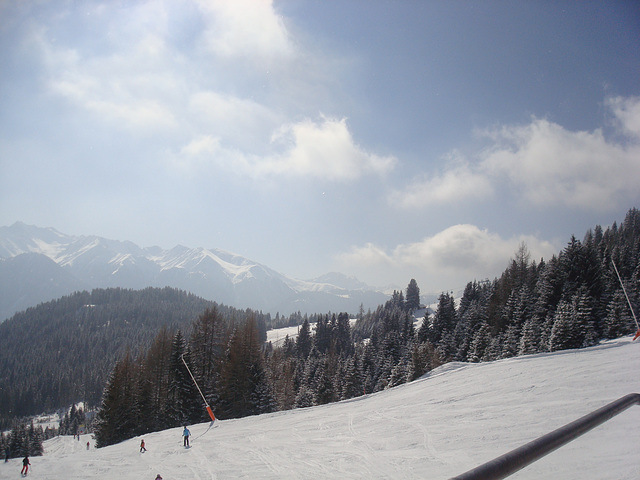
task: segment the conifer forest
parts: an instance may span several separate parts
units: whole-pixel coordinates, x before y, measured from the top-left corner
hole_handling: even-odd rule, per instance
[[[95,436],[101,447],[147,432],[208,420],[204,404],[189,377],[184,362],[188,364],[207,401],[220,419],[232,418],[329,403],[386,389],[415,379],[439,365],[450,361],[477,362],[542,352],[585,347],[597,344],[601,340],[631,334],[637,329],[613,265],[617,266],[630,298],[637,303],[640,272],[640,212],[632,208],[620,225],[589,230],[582,241],[572,237],[561,253],[547,260],[533,261],[523,243],[499,279],[469,282],[458,302],[448,291],[441,294],[434,313],[427,312],[416,330],[414,313],[419,304],[419,288],[413,279],[405,292],[395,291],[391,299],[371,313],[360,311],[353,328],[348,313],[317,315],[313,326],[304,316],[296,340],[287,338],[281,346],[264,345],[256,318],[251,315],[238,322],[222,314],[214,305],[194,321],[188,340],[181,331],[161,330],[148,350],[137,358],[127,355],[117,363],[108,382],[98,414]]]
[[[404,291],[396,291],[386,303],[369,312],[292,315],[285,323],[299,325],[299,334],[276,346],[266,342],[266,328],[273,324],[271,316],[249,310],[236,310],[173,290],[147,289],[145,304],[158,303],[151,312],[132,299],[126,319],[112,312],[111,321],[131,324],[135,318],[145,319],[130,331],[105,329],[108,317],[100,317],[101,330],[84,323],[86,312],[100,307],[100,295],[135,297],[134,292],[117,289],[78,294],[19,314],[25,329],[17,332],[15,317],[0,325],[0,414],[5,421],[43,409],[84,401],[97,409],[95,436],[99,447],[149,432],[208,420],[203,401],[188,372],[186,363],[217,418],[226,419],[328,403],[383,390],[415,379],[449,361],[480,362],[529,354],[587,347],[604,340],[632,334],[638,329],[614,267],[615,263],[634,310],[640,301],[640,212],[634,207],[620,224],[590,229],[581,240],[571,237],[562,251],[548,259],[532,259],[525,243],[521,244],[499,279],[471,279],[457,299],[452,292],[441,292],[435,307],[416,320],[415,312],[420,310],[420,289],[413,279]],[[11,360],[10,342],[31,342],[36,328],[48,342],[43,354],[47,364],[40,384],[30,369],[45,368],[20,356]],[[102,364],[94,360],[79,367],[62,353],[70,348],[78,353],[85,348],[99,349]],[[51,323],[61,302],[72,305],[63,316],[71,322]],[[164,298],[166,294],[180,299],[176,307]],[[73,343],[86,332],[91,343]],[[98,331],[110,331],[116,338],[96,336]],[[29,402],[30,409],[19,410],[20,401]]]

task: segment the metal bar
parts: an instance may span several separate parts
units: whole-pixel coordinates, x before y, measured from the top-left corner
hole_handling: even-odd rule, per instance
[[[613,265],[618,278],[629,306],[638,330],[640,331],[640,326],[637,319],[631,303],[628,295],[625,288],[620,275],[614,261],[612,258],[612,263]]]
[[[184,353],[181,357],[181,358],[186,368],[202,398],[204,402],[206,407],[210,407],[206,400],[195,379],[185,360],[184,359]]]
[[[494,480],[503,479],[525,467],[603,423],[634,405],[640,405],[640,394],[633,393],[625,396],[554,431],[530,442],[499,457],[451,479],[452,480]]]

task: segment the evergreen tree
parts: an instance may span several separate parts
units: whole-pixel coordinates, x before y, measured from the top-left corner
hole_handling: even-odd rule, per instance
[[[578,338],[577,342],[580,341],[580,345],[575,348],[592,346],[598,343],[598,337],[595,330],[593,314],[594,308],[594,300],[590,295],[586,286],[581,286],[574,297],[574,315]]]
[[[618,290],[608,304],[607,313],[604,323],[604,337],[611,339],[626,335],[632,334],[636,330],[634,321],[631,314],[625,297],[622,291]]]
[[[452,359],[457,349],[454,334],[457,316],[453,297],[448,293],[442,293],[439,298],[438,306],[432,321],[427,328],[426,335],[427,340],[435,346],[438,353],[443,360],[448,361]]]
[[[296,393],[296,368],[298,361],[297,357],[290,356],[284,352],[284,349],[276,349],[270,356],[267,363],[267,369],[269,376],[269,380],[277,405],[277,410],[288,410],[294,408]]]
[[[558,306],[556,313],[550,339],[550,351],[556,351],[565,349],[578,348],[582,345],[582,340],[575,321],[575,312],[574,307],[570,301],[563,299]]]
[[[420,308],[420,290],[415,279],[411,279],[406,290],[406,295],[405,306],[407,311],[412,312]]]
[[[190,364],[190,357],[183,334],[179,329],[173,338],[169,364],[169,376],[167,398],[166,415],[167,427],[174,427],[187,424],[194,423],[201,417],[203,408],[200,395],[190,376],[185,363]]]
[[[140,419],[140,428],[143,433],[159,430],[166,425],[168,412],[169,396],[170,370],[173,336],[166,326],[159,331],[141,363],[139,390],[139,410],[146,412]]]
[[[491,341],[490,326],[484,322],[476,332],[471,343],[468,356],[468,360],[475,363],[486,360],[492,356],[490,352]]]
[[[344,365],[342,370],[343,374],[343,381],[341,385],[341,390],[340,399],[342,400],[356,397],[363,394],[362,373],[359,367],[356,355],[355,354],[344,361]]]
[[[334,381],[336,368],[335,357],[326,354],[320,361],[316,372],[315,387],[315,397],[317,404],[325,404],[334,402],[339,399],[339,393]]]
[[[312,345],[312,339],[311,337],[309,323],[307,319],[305,319],[300,329],[298,336],[296,340],[296,348],[298,356],[303,360],[307,358],[311,349]]]
[[[227,418],[234,418],[272,411],[275,404],[272,393],[268,385],[263,363],[259,333],[256,322],[253,318],[248,318],[244,325],[236,328],[230,338],[225,361],[221,375],[221,394],[220,403],[222,411]]]
[[[536,317],[530,317],[525,323],[523,327],[518,350],[518,355],[524,355],[536,353],[540,351],[541,326]]]
[[[98,411],[95,432],[96,444],[98,448],[120,442],[137,434],[137,426],[140,414],[138,409],[136,388],[138,375],[137,369],[128,351],[124,358],[117,363],[106,386],[102,404]]]
[[[335,353],[338,355],[344,355],[349,356],[353,354],[353,344],[351,336],[349,315],[346,313],[340,313],[337,318],[334,330],[333,331],[333,342],[335,346]]]
[[[317,405],[317,401],[314,393],[312,389],[305,385],[303,385],[299,390],[295,400],[295,404],[296,408],[302,408]]]
[[[318,317],[315,328],[314,345],[315,349],[321,354],[327,353],[331,345],[331,328],[328,315],[322,315]]]

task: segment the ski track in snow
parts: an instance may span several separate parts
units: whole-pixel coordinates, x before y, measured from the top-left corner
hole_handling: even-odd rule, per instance
[[[527,356],[479,364],[451,363],[434,370],[417,381],[385,391],[333,404],[219,422],[211,429],[208,423],[191,426],[192,446],[188,450],[182,446],[181,427],[152,433],[101,449],[86,450],[87,435],[79,441],[69,437],[58,437],[45,442],[45,456],[31,458],[32,468],[29,477],[45,480],[103,478],[122,480],[153,480],[159,472],[165,480],[185,479],[207,480],[230,479],[419,479],[447,479],[494,458],[576,419],[626,394],[640,391],[640,343],[622,339],[587,349]],[[509,478],[516,480],[549,478],[630,480],[640,478],[640,406],[635,406]],[[21,459],[0,463],[0,480],[17,478],[21,468]],[[140,438],[146,439],[147,453],[139,453]]]

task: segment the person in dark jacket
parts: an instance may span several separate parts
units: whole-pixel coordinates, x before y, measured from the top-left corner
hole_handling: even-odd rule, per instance
[[[28,457],[29,456],[25,456],[25,457],[23,460],[23,467],[21,471],[21,473],[24,477],[25,476],[27,475],[30,464]]]

